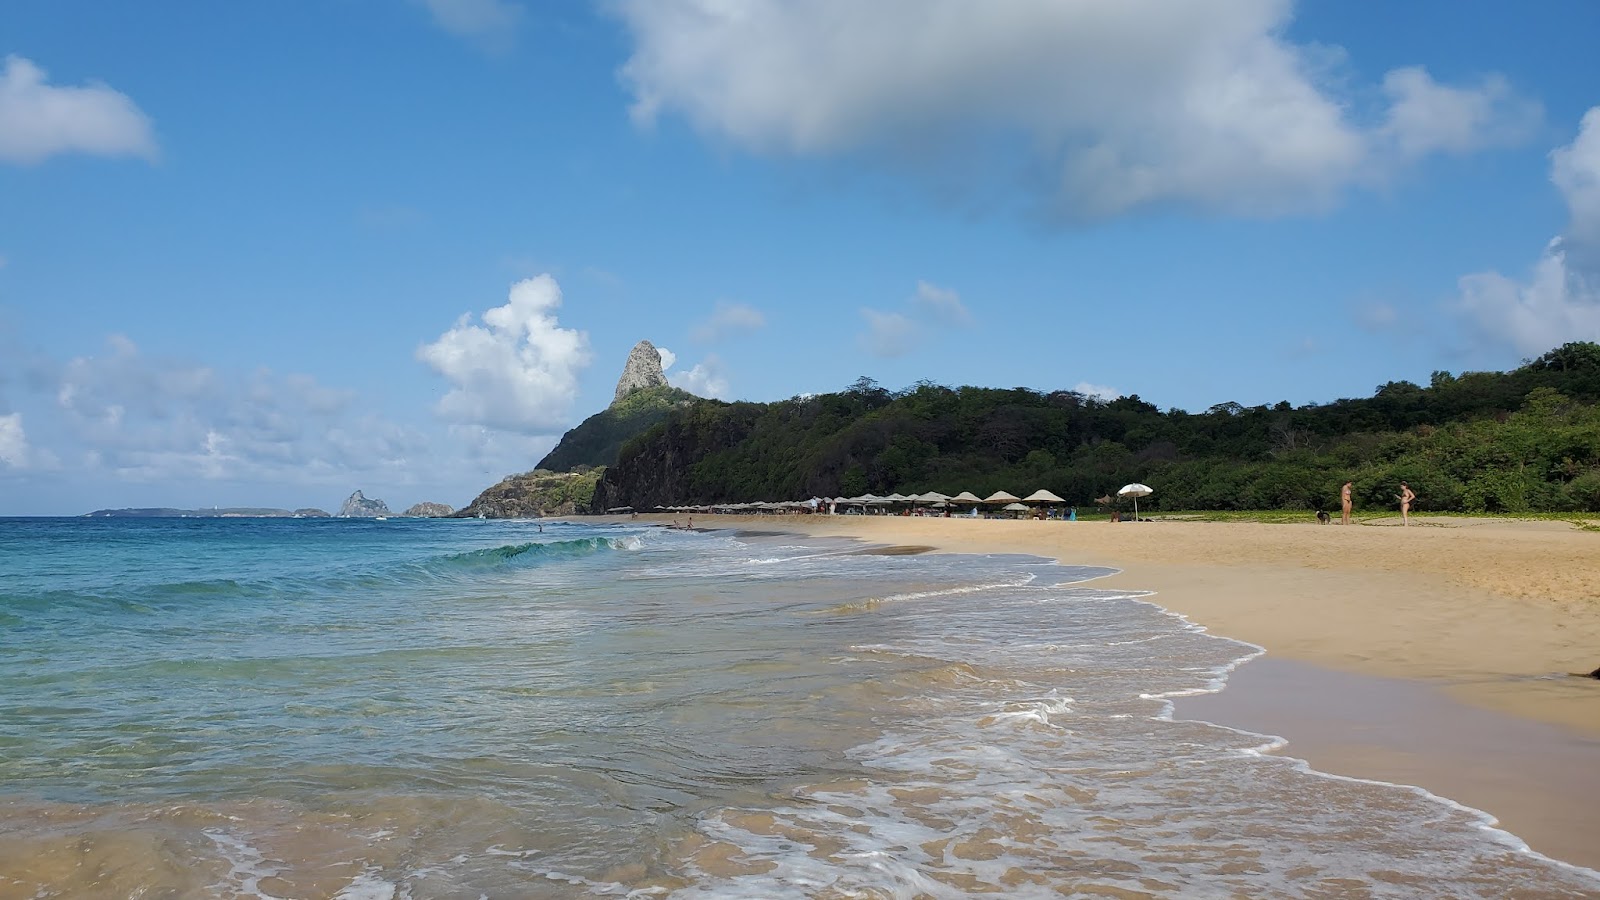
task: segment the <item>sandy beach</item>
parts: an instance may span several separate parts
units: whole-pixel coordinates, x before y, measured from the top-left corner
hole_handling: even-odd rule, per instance
[[[755,517],[705,516],[695,526],[760,528],[966,553],[1025,553],[1122,570],[1096,585],[1157,592],[1152,600],[1219,634],[1261,645],[1268,656],[1237,671],[1223,694],[1180,704],[1177,714],[1281,735],[1291,742],[1284,752],[1338,774],[1414,784],[1493,814],[1537,850],[1570,862],[1600,869],[1600,813],[1591,801],[1600,791],[1600,681],[1572,676],[1600,666],[1600,536],[1560,523],[1473,519],[1424,519],[1405,529],[1385,521],[1349,526],[1161,521],[1142,523],[1002,521],[904,517],[807,516]]]

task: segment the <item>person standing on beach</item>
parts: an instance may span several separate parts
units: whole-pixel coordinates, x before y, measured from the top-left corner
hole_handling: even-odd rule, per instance
[[[1408,516],[1412,502],[1416,499],[1416,495],[1405,481],[1400,482],[1401,490],[1399,497],[1401,516],[1402,514],[1402,524],[1408,526],[1409,522]]]
[[[1352,482],[1348,481],[1343,484],[1340,492],[1342,511],[1341,525],[1347,525],[1351,523],[1352,509],[1353,504],[1352,497]]]

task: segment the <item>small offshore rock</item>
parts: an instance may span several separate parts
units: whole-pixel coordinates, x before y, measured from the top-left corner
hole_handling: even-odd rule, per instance
[[[343,503],[337,516],[343,518],[387,516],[391,514],[389,509],[382,499],[367,499],[361,490],[357,490]]]
[[[434,502],[419,502],[408,508],[402,515],[409,517],[430,517],[441,518],[451,516],[454,512],[454,508],[446,504]]]

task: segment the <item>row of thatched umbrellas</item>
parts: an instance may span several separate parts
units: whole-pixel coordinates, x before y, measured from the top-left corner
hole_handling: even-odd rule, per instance
[[[884,507],[925,505],[932,508],[996,506],[1006,511],[1026,511],[1032,505],[1049,504],[1066,504],[1064,500],[1050,491],[1041,489],[1023,499],[1001,490],[983,499],[967,491],[953,496],[935,492],[913,495],[893,494],[881,496],[868,493],[855,497],[817,498],[808,501],[764,502],[657,507],[664,512],[784,512],[805,509],[816,510],[822,507]]]
[[[885,497],[869,494],[851,498],[839,497],[828,501],[837,506],[890,506],[902,504],[914,507],[919,504],[926,504],[933,508],[988,505],[1011,511],[1027,511],[1030,504],[1065,504],[1064,500],[1051,492],[1041,489],[1023,499],[1004,491],[998,491],[985,498],[980,498],[969,492],[962,492],[953,496],[935,492],[913,495],[892,494]]]

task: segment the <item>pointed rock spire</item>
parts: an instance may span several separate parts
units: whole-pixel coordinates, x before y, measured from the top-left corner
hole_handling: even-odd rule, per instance
[[[656,347],[648,340],[641,340],[632,349],[616,388],[613,406],[635,391],[647,388],[667,385],[668,383],[663,371],[660,354]]]

